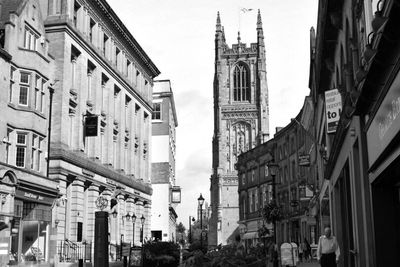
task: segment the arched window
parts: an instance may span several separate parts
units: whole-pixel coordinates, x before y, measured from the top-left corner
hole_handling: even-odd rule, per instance
[[[238,63],[235,67],[233,75],[233,79],[234,83],[233,85],[234,89],[233,91],[234,95],[234,101],[250,101],[250,73],[247,67],[242,63]]]

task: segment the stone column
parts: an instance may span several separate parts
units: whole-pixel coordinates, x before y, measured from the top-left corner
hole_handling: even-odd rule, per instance
[[[83,222],[83,209],[84,195],[83,197],[84,191],[84,182],[80,180],[76,179],[71,185],[70,184],[71,188],[70,190],[71,194],[69,198],[68,198],[70,202],[69,209],[69,216],[67,216],[69,220],[69,226],[67,223],[67,229],[68,227],[69,231],[67,238],[73,241],[77,241],[77,223],[79,222]]]
[[[146,205],[144,207],[145,219],[146,217],[145,226],[144,237],[148,237],[146,238],[149,239],[151,238],[151,205],[150,203],[146,203]]]
[[[95,216],[95,212],[97,208],[95,203],[99,195],[99,186],[94,184],[91,184],[87,190],[88,190],[87,199],[87,204],[86,225],[86,232],[84,233],[85,237],[88,242],[94,242],[94,230]]]
[[[140,245],[141,245],[140,239],[141,223],[141,218],[143,214],[144,216],[143,211],[144,207],[143,206],[143,200],[139,199],[137,199],[135,205],[136,203],[136,217],[137,215],[135,226],[135,244]]]
[[[135,211],[135,207],[134,200],[132,197],[128,197],[126,201],[126,211],[131,217],[130,222],[127,222],[125,229],[126,236],[125,237],[126,242],[133,242],[133,227],[134,227],[132,219],[133,214],[135,214],[136,217]]]

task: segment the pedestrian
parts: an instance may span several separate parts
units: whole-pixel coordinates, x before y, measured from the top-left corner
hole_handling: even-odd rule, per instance
[[[303,247],[304,253],[305,261],[308,262],[311,260],[311,247],[309,243],[305,237],[304,239],[304,249]]]
[[[303,256],[306,249],[306,247],[304,242],[300,242],[299,247],[299,258],[300,262],[303,262]]]
[[[336,267],[339,260],[340,252],[339,246],[336,237],[331,235],[331,228],[329,226],[324,229],[325,235],[322,235],[319,239],[317,251],[317,258],[321,266],[322,267]]]

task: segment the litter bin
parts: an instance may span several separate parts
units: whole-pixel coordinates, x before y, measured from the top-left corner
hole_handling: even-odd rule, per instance
[[[298,256],[298,248],[296,244],[294,243],[283,243],[281,246],[281,265],[284,266],[296,266],[298,261],[299,261]]]

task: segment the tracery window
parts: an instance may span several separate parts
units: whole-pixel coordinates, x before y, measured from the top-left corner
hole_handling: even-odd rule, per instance
[[[240,62],[235,67],[233,75],[233,80],[234,84],[233,85],[234,101],[250,101],[250,73],[246,65],[245,64]]]

